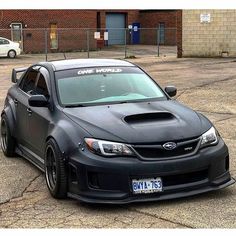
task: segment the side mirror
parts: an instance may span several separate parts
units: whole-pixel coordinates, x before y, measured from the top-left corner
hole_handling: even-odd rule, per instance
[[[36,107],[47,107],[49,103],[47,99],[44,95],[35,95],[31,96],[28,100],[29,106]]]
[[[12,83],[17,83],[17,74],[15,68],[14,70],[13,68],[12,73],[11,79]]]
[[[170,97],[174,97],[177,93],[177,90],[175,86],[167,86],[166,88],[165,86],[165,91]]]
[[[17,75],[18,73],[22,73],[26,71],[28,69],[26,68],[19,68],[17,69],[12,69],[11,79],[12,83],[17,83],[18,79],[17,80]]]

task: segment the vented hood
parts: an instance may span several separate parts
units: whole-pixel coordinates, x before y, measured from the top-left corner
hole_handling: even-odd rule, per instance
[[[190,109],[173,100],[167,101],[159,101],[147,103],[148,102],[136,103],[130,103],[110,105],[81,107],[75,108],[65,108],[64,113],[71,119],[88,132],[90,136],[99,139],[123,142],[132,144],[143,143],[155,143],[190,139],[191,138],[198,137],[210,128],[211,124],[206,118]]]

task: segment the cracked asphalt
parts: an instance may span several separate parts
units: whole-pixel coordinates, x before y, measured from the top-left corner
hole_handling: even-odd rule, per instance
[[[108,228],[236,228],[236,184],[225,189],[196,196],[181,199],[158,202],[138,203],[127,205],[91,205],[70,199],[64,200],[56,200],[51,197],[47,189],[43,174],[28,162],[20,157],[10,158],[5,158],[0,150],[0,228]],[[230,154],[230,168],[232,176],[236,178],[236,101],[235,96],[236,74],[236,61],[230,58],[214,59],[205,59],[195,58],[177,59],[171,56],[158,58],[152,57],[132,59],[133,62],[138,64],[156,79],[161,86],[174,85],[178,88],[177,100],[206,115],[216,126],[229,148]],[[11,68],[31,65],[31,63],[44,60],[44,55],[34,55],[32,56],[25,56],[12,60],[0,58],[0,109],[2,110],[4,100],[7,90],[11,84],[10,80]]]

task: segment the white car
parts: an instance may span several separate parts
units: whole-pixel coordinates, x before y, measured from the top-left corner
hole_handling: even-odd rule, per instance
[[[14,58],[21,53],[20,44],[18,43],[13,42],[5,38],[1,37],[0,38],[0,56],[6,57],[4,56],[6,56],[10,58]]]

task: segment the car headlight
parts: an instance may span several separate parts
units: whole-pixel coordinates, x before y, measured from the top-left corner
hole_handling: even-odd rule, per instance
[[[217,144],[219,139],[219,134],[214,127],[211,127],[208,131],[203,134],[202,133],[201,147],[204,147]]]
[[[121,156],[132,156],[136,155],[134,153],[129,146],[125,144],[107,141],[94,139],[92,138],[85,138],[85,142],[89,150],[94,153],[100,155],[108,157]]]

